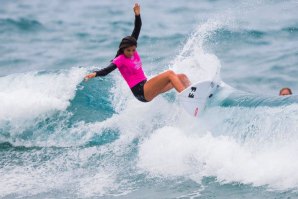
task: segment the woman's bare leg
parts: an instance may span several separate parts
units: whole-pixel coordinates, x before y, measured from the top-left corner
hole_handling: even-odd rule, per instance
[[[182,82],[178,76],[177,74],[170,70],[167,71],[156,76],[146,82],[144,86],[144,94],[147,101],[150,101],[159,94],[168,90],[174,87],[179,93],[185,89],[186,87]]]
[[[191,84],[188,78],[185,74],[177,74],[178,77],[186,89]],[[167,92],[168,91],[174,88],[171,82],[170,82],[162,89],[161,93]]]

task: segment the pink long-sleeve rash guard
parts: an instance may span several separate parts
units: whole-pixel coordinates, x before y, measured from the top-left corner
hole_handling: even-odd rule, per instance
[[[147,79],[143,71],[142,66],[142,62],[140,57],[136,50],[134,54],[131,58],[124,57],[126,56],[123,54],[120,55],[113,60],[112,63],[116,65],[120,72],[122,76],[123,76],[130,88],[134,87],[138,83]]]

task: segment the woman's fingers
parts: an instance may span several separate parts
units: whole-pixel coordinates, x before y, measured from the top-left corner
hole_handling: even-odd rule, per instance
[[[140,5],[137,3],[135,3],[134,8],[133,8],[136,15],[139,15],[140,13]]]
[[[90,79],[89,75],[87,75],[84,77],[84,81],[88,81]]]
[[[84,77],[85,82],[86,81],[88,81],[90,79],[95,77],[96,75],[96,73],[92,73],[87,75]]]

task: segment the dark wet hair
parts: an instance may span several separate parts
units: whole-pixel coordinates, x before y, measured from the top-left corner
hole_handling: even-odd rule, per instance
[[[281,89],[279,94],[281,95],[282,91],[287,90],[291,96],[292,94],[292,93],[291,89],[286,87],[287,88],[283,88]]]
[[[125,48],[127,48],[133,46],[137,46],[137,41],[134,37],[130,36],[125,36],[127,37],[124,37],[121,41],[119,45],[119,48],[115,57],[117,57],[122,54],[123,54]]]

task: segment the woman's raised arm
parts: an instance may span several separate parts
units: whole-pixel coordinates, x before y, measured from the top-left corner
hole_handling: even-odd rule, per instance
[[[133,9],[134,9],[135,16],[134,29],[131,36],[135,38],[137,40],[138,40],[139,34],[141,29],[142,23],[140,15],[140,5],[136,3],[137,4],[135,4]]]

